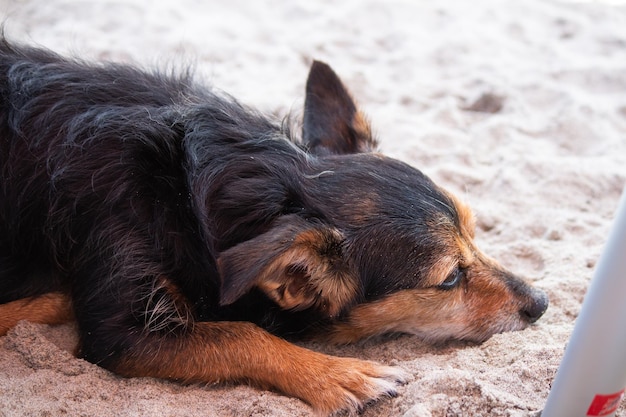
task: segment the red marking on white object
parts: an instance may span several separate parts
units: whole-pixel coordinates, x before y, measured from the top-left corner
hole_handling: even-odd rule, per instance
[[[594,398],[587,412],[586,416],[604,416],[609,415],[617,410],[619,406],[621,401],[624,397],[626,388],[616,393],[605,395],[597,394]]]

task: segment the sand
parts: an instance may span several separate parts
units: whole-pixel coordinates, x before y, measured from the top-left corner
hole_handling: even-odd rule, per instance
[[[525,331],[497,335],[481,345],[458,343],[432,347],[411,336],[396,336],[340,348],[316,344],[306,345],[323,352],[365,358],[400,366],[412,375],[395,398],[382,400],[366,409],[362,416],[438,417],[443,416],[537,416],[544,404],[605,239],[626,178],[626,6],[614,3],[528,0],[517,2],[481,0],[463,1],[357,0],[329,1],[229,0],[127,1],[0,0],[0,12],[10,38],[35,43],[90,59],[107,59],[168,67],[195,64],[198,77],[267,112],[297,112],[302,108],[304,82],[311,59],[325,60],[341,75],[372,120],[384,152],[416,166],[471,204],[478,218],[477,239],[483,250],[549,293],[551,304],[543,319]],[[76,336],[72,326],[51,327],[23,322],[0,341],[0,416],[312,416],[311,409],[301,401],[245,386],[186,386],[150,379],[123,379],[71,355]],[[626,406],[622,404],[616,415],[626,417]]]

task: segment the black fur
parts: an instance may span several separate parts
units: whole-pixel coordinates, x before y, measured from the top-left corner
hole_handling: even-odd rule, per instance
[[[116,361],[128,347],[149,336],[164,337],[184,330],[195,320],[249,320],[275,332],[298,333],[330,318],[320,307],[286,312],[241,277],[219,277],[218,260],[225,253],[250,262],[241,269],[260,268],[273,253],[268,249],[272,237],[286,227],[333,230],[319,255],[329,259],[329,267],[355,275],[357,290],[345,308],[401,289],[419,286],[422,271],[436,261],[432,254],[439,241],[428,231],[442,216],[458,226],[458,216],[449,197],[418,171],[402,163],[370,153],[356,153],[375,144],[373,138],[360,139],[348,128],[350,140],[334,147],[331,136],[340,130],[321,127],[314,103],[306,109],[304,139],[292,137],[282,124],[242,105],[229,96],[195,83],[188,74],[174,76],[113,64],[92,64],[62,58],[48,51],[14,46],[2,41],[0,53],[0,303],[55,290],[70,292],[78,321],[84,358],[106,366]],[[245,241],[257,249],[247,257],[235,251]],[[234,285],[243,290],[234,292],[234,304],[220,299]],[[277,253],[282,242],[274,242]],[[296,268],[288,274],[303,273]]]

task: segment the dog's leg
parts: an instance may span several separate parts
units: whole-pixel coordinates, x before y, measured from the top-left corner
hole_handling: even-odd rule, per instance
[[[328,356],[299,347],[272,335],[250,323],[242,322],[195,323],[193,329],[185,335],[144,341],[126,352],[114,369],[117,373],[128,376],[147,376],[193,382],[215,383],[233,381],[248,382],[263,388],[272,388],[304,400],[320,412],[328,413],[342,409],[357,409],[367,402],[382,396],[395,394],[395,385],[403,379],[403,373],[399,369],[361,360]]]
[[[114,223],[98,228],[105,235],[96,240],[98,247],[87,247],[74,272],[72,300],[81,340],[80,356],[124,376],[162,378],[187,382],[205,383],[246,382],[265,388],[272,388],[305,401],[321,412],[327,413],[342,409],[354,409],[374,399],[395,393],[396,381],[403,378],[402,370],[360,360],[334,357],[314,352],[291,344],[248,322],[199,322],[195,320],[193,307],[174,280],[169,277],[155,252],[149,239],[124,223],[117,228]],[[193,280],[195,275],[202,275],[203,268],[195,269],[191,259],[181,270],[175,272],[178,281]],[[111,233],[120,234],[117,238]]]
[[[36,323],[40,323],[53,325],[60,324],[73,320],[73,314],[69,297],[61,293],[55,292],[17,300],[0,305],[0,335],[4,335],[21,320],[25,320]]]
[[[361,360],[329,356],[299,347],[269,333],[254,324],[246,322],[196,322],[184,298],[167,278],[162,277],[147,281],[141,291],[133,287],[100,293],[95,297],[92,289],[89,297],[77,295],[73,299],[81,338],[81,356],[121,375],[132,377],[153,377],[192,383],[205,383],[244,382],[267,389],[274,389],[307,402],[316,410],[325,414],[344,409],[356,410],[368,402],[396,392],[396,382],[405,378],[400,369]],[[138,280],[117,282],[135,286]]]

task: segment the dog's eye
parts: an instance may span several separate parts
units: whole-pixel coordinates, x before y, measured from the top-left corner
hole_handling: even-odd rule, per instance
[[[448,290],[455,288],[460,285],[464,278],[466,274],[465,268],[458,267],[439,285],[439,289]]]

